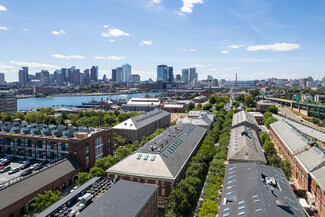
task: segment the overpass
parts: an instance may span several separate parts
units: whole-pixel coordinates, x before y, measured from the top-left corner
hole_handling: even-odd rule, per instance
[[[325,117],[325,106],[323,105],[314,104],[310,103],[301,103],[291,100],[276,98],[267,98],[267,99],[284,106],[289,107],[294,110],[298,111],[298,112],[307,116],[308,117],[316,117],[320,119],[324,119]]]

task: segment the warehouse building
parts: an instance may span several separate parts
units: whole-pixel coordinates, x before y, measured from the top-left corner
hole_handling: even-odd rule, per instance
[[[293,217],[306,217],[304,211],[292,190],[282,170],[278,168],[256,163],[242,163],[238,164],[228,164],[226,167],[226,171],[224,179],[223,190],[221,199],[219,217],[232,217],[236,216],[249,217],[257,216],[262,217]]]
[[[110,168],[106,171],[109,177],[138,182],[151,184],[155,184],[159,186],[158,195],[158,204],[159,208],[166,209],[168,204],[168,198],[176,183],[177,183],[185,176],[185,172],[191,159],[196,153],[199,148],[207,130],[201,127],[190,124],[176,124],[166,130],[132,154]]]
[[[249,113],[245,111],[242,111],[238,112],[233,115],[232,124],[232,128],[235,128],[241,126],[245,126],[250,128],[256,131],[257,135],[258,134],[260,130],[258,126],[258,124],[254,117]]]
[[[113,127],[113,131],[125,138],[128,143],[134,143],[136,140],[141,141],[142,137],[144,137],[150,135],[160,128],[166,128],[168,127],[171,120],[171,114],[165,111],[158,109],[155,110],[150,112],[148,112],[144,113],[144,114],[133,117]]]

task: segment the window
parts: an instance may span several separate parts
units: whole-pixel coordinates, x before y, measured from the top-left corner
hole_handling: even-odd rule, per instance
[[[164,196],[165,196],[165,188],[162,188],[161,191],[161,195]]]

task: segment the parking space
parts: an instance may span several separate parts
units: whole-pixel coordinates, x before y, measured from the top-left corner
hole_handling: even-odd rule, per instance
[[[0,188],[3,187],[7,186],[9,183],[8,181],[10,180],[10,184],[12,184],[21,179],[19,178],[23,172],[29,169],[30,169],[33,164],[39,163],[41,163],[36,161],[31,164],[26,168],[22,169],[20,169],[23,163],[19,161],[21,161],[21,159],[15,159],[14,161],[10,162],[10,164],[4,167],[10,167],[10,170],[17,168],[19,169],[18,171],[12,174],[9,174],[9,171],[3,172],[2,173],[0,168]],[[37,172],[41,170],[33,170],[32,173],[36,173]],[[44,167],[43,166],[42,171],[46,166],[45,164]],[[29,175],[22,177],[28,177]]]

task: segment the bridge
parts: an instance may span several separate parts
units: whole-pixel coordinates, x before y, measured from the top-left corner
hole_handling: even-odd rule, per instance
[[[267,99],[284,106],[289,107],[294,110],[299,112],[300,113],[305,115],[308,117],[316,117],[320,119],[324,119],[325,117],[325,106],[316,104],[308,103],[301,103],[291,100],[276,98],[267,98]]]

